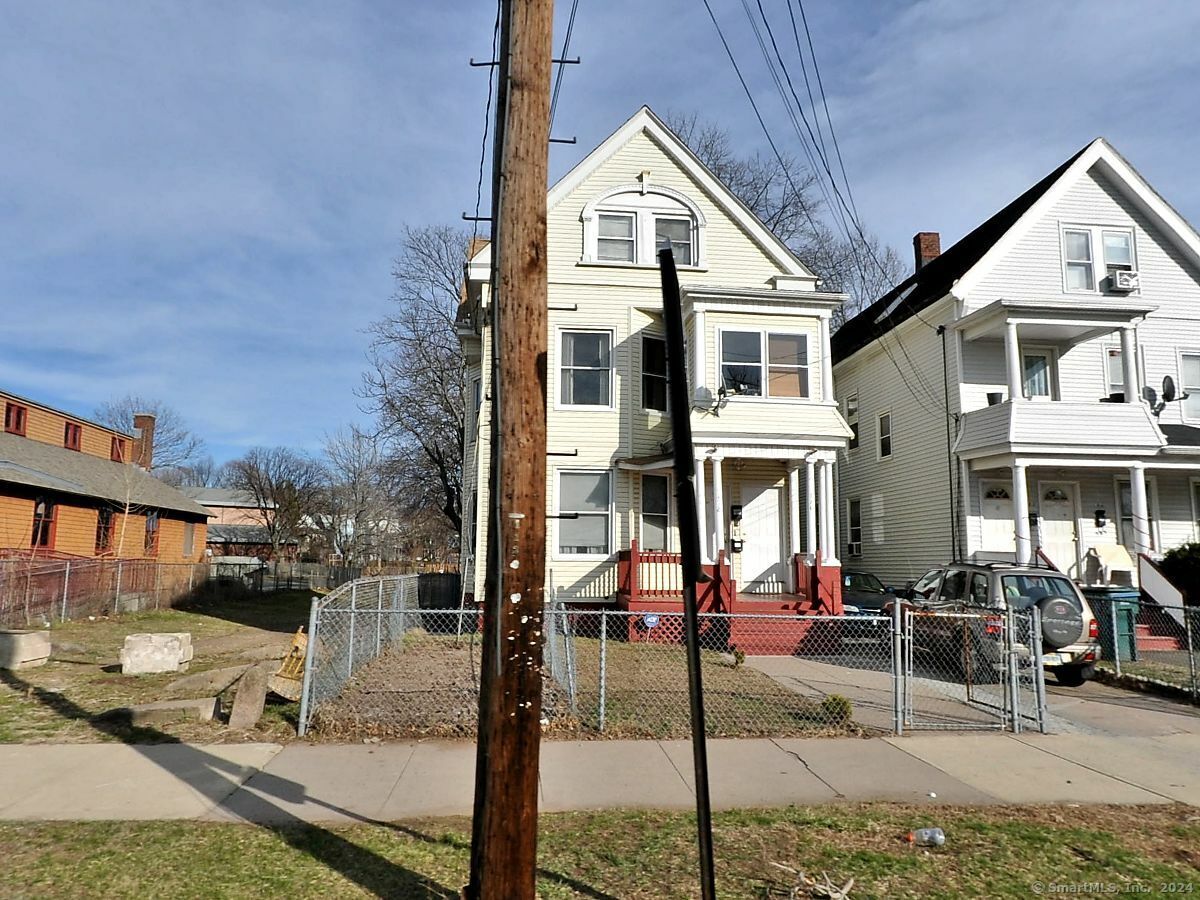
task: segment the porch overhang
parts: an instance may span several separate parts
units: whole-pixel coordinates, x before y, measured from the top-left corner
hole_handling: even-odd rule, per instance
[[[1019,327],[1021,339],[1069,346],[1109,334],[1119,329],[1131,327],[1159,307],[1136,298],[1098,298],[1076,300],[997,300],[963,317],[952,326],[966,341],[1003,339],[1009,324]]]
[[[673,456],[668,453],[651,456],[637,457],[617,460],[617,465],[619,469],[631,471],[652,471],[671,468],[673,464]]]

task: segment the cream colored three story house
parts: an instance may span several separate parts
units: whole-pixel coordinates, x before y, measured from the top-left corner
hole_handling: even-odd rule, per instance
[[[547,197],[549,289],[547,585],[559,599],[637,609],[679,605],[678,538],[673,501],[662,298],[655,246],[670,239],[682,286],[702,550],[716,586],[706,594],[706,608],[731,610],[735,601],[782,602],[782,608],[836,608],[837,560],[833,465],[851,434],[834,401],[829,350],[831,314],[845,298],[821,290],[818,278],[742,204],[648,108],[641,109],[551,188]],[[473,395],[465,430],[463,557],[466,593],[482,598],[487,538],[490,334],[489,313],[490,247],[472,248],[459,323]]]

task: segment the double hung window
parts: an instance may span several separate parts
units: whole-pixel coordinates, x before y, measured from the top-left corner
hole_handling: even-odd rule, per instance
[[[644,335],[642,339],[642,408],[663,411],[668,410],[666,343],[662,338]]]
[[[667,551],[669,538],[670,508],[669,476],[645,474],[642,477],[642,548],[648,551]]]
[[[605,331],[565,331],[561,333],[560,403],[565,406],[611,407],[612,378],[611,355],[612,333]]]
[[[611,473],[607,471],[590,472],[559,472],[558,515],[558,554],[563,555],[608,555],[611,551]]]
[[[723,331],[721,335],[721,380],[727,393],[735,395],[801,399],[809,398],[809,367],[807,335],[802,334],[752,331]]]

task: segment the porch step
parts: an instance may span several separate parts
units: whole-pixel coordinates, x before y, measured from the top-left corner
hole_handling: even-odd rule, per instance
[[[1138,622],[1135,626],[1135,635],[1136,645],[1139,650],[1152,651],[1176,651],[1184,649],[1184,641],[1177,636],[1159,633],[1155,633],[1155,626]]]

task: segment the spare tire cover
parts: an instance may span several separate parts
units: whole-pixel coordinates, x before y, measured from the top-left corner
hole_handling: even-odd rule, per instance
[[[1076,643],[1080,640],[1083,628],[1083,616],[1068,599],[1061,597],[1045,597],[1038,604],[1041,614],[1043,643],[1055,649],[1061,648]]]

